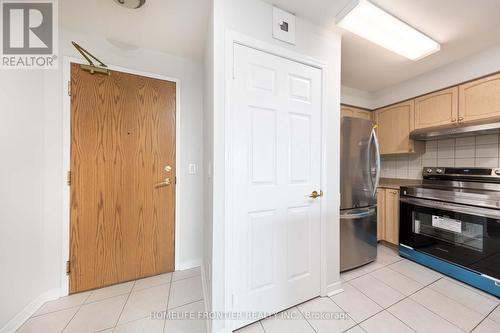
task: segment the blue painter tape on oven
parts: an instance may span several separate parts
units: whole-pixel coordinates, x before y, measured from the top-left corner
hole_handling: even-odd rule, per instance
[[[500,286],[495,283],[496,282],[479,274],[461,267],[439,259],[434,257],[401,245],[400,244],[399,249],[400,255],[406,258],[426,266],[446,275],[482,290],[495,296],[500,297]]]

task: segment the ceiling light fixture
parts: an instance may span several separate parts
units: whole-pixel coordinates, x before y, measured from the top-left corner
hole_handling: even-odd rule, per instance
[[[440,44],[430,38],[406,23],[386,12],[373,4],[365,0],[353,0],[337,15],[336,22],[338,26],[381,46],[389,50],[414,61],[419,60],[440,50]]]
[[[146,0],[114,0],[117,4],[123,7],[133,9],[137,9],[143,6],[144,5]]]

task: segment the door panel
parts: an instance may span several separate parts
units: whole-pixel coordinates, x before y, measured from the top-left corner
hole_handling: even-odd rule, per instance
[[[235,49],[235,77],[230,89],[232,145],[231,156],[232,173],[231,180],[233,195],[232,213],[234,261],[234,311],[259,311],[266,312],[279,311],[319,295],[320,291],[320,199],[314,200],[306,196],[314,190],[320,191],[321,151],[321,70],[249,48],[237,45]],[[240,327],[257,319],[245,318],[235,326]]]
[[[71,266],[69,291],[73,293],[171,271],[174,267],[175,140],[175,115],[176,87],[175,83],[115,71],[109,76],[89,73],[80,69],[79,65],[71,64],[71,157],[70,262]],[[156,188],[155,184],[168,177],[173,180],[169,186]],[[173,169],[169,172],[163,170],[168,164]]]

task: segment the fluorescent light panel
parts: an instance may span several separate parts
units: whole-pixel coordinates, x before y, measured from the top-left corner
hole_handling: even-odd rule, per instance
[[[348,5],[337,17],[337,25],[357,35],[400,55],[415,61],[423,58],[440,50],[440,45],[435,41],[404,22],[393,16],[369,2],[365,0],[355,0]]]

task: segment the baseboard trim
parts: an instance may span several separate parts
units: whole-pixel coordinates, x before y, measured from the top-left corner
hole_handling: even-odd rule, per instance
[[[202,260],[200,259],[194,259],[196,260],[191,260],[182,262],[177,265],[176,270],[185,270],[193,268],[202,266]]]
[[[332,296],[340,293],[343,292],[342,283],[342,281],[338,281],[336,282],[331,284],[327,286],[327,288],[326,293],[328,297],[330,297]]]
[[[0,329],[0,333],[14,333],[18,329],[46,302],[54,300],[60,297],[60,288],[54,288],[43,293],[36,298],[30,303],[22,310],[9,321],[5,326]]]

